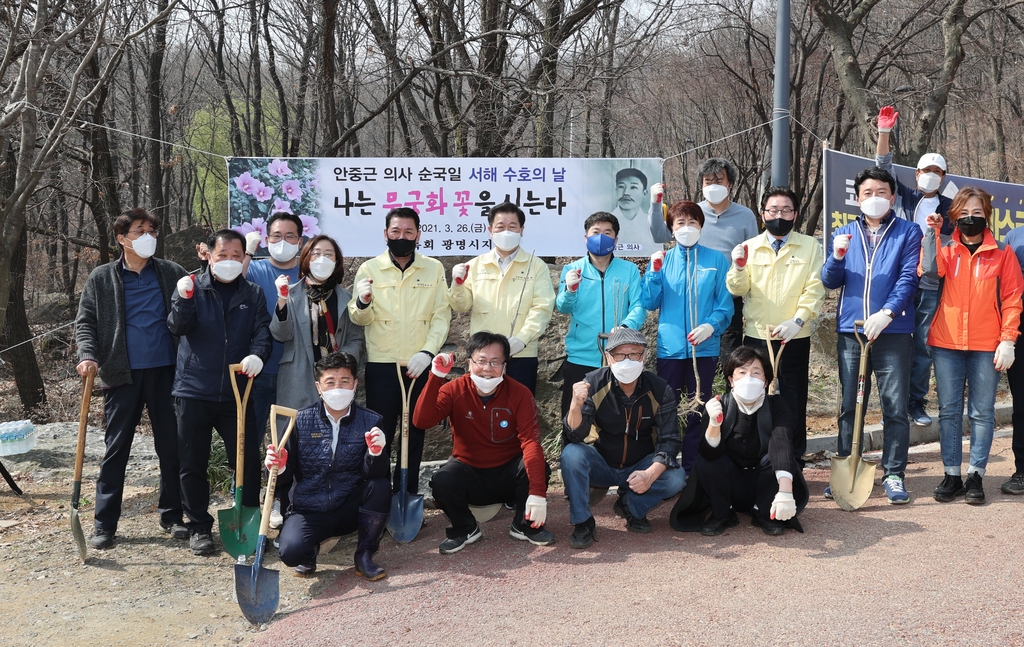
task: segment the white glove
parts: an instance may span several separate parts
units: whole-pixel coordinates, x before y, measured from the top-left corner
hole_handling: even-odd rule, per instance
[[[242,372],[248,377],[253,378],[257,376],[262,370],[264,363],[257,355],[248,355],[241,361]]]
[[[714,329],[712,325],[708,323],[704,323],[699,325],[690,332],[687,337],[688,341],[693,345],[696,346],[710,338],[714,334]]]
[[[576,292],[581,281],[581,270],[577,269],[572,269],[566,273],[565,280],[566,287],[569,292]]]
[[[178,280],[177,285],[177,291],[181,298],[186,299],[191,299],[194,292],[194,282],[191,275],[187,275]]]
[[[526,347],[526,344],[522,343],[522,340],[517,337],[509,337],[509,355],[514,357],[522,351],[522,349]]]
[[[1001,371],[1008,370],[1012,365],[1015,359],[1015,343],[1007,340],[1002,340],[998,345],[994,355],[994,363],[997,371]]]
[[[364,278],[358,281],[355,286],[358,296],[359,301],[366,305],[368,305],[372,299],[372,279]]]
[[[868,340],[875,340],[881,333],[893,320],[889,315],[881,311],[871,314],[864,323],[864,333]]]
[[[545,497],[533,495],[529,495],[526,502],[524,518],[531,522],[531,527],[536,528],[543,526],[546,520],[546,513],[547,505]]]
[[[705,406],[705,410],[709,418],[709,426],[720,427],[724,419],[723,408],[720,399],[716,396],[708,401]]]
[[[847,234],[842,234],[835,237],[833,241],[833,257],[837,260],[843,260],[848,250],[850,242],[851,235]]]
[[[732,261],[736,266],[740,270],[744,269],[747,261],[748,250],[746,245],[740,244],[734,247],[731,253],[731,257]]]
[[[418,378],[426,368],[430,366],[432,359],[431,355],[423,350],[413,355],[408,361],[406,374],[411,378]]]
[[[460,264],[453,267],[452,272],[453,283],[456,285],[462,285],[467,277],[469,265],[467,264]]]
[[[255,254],[262,240],[262,236],[258,231],[248,232],[245,236],[246,253],[251,255]]]
[[[289,276],[281,274],[275,281],[275,286],[278,298],[284,300],[286,300],[289,294]]]
[[[771,336],[776,339],[780,339],[784,343],[791,341],[801,330],[801,326],[793,319],[788,319],[775,326]]]
[[[433,358],[431,372],[438,377],[444,379],[447,377],[454,365],[454,358],[452,354],[440,353]]]
[[[273,444],[268,444],[264,463],[268,471],[276,464],[278,467],[278,474],[282,473],[286,470],[287,466],[288,451],[284,448],[277,450]]]
[[[376,426],[364,433],[364,439],[367,445],[370,455],[375,457],[381,455],[386,443],[386,438],[384,432]]]
[[[659,272],[663,266],[665,255],[665,250],[659,250],[653,254],[650,258],[650,265],[651,271],[655,272]]]
[[[771,519],[779,521],[787,521],[795,516],[797,509],[796,503],[792,493],[779,491],[775,496],[771,505],[770,514]]]
[[[651,186],[650,190],[651,202],[654,203],[661,203],[664,195],[664,183],[656,183]]]

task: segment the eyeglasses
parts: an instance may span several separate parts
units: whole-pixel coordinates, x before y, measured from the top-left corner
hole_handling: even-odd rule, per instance
[[[792,207],[786,207],[778,210],[778,208],[765,209],[763,212],[776,217],[780,215],[790,215],[796,212]]]
[[[644,354],[643,352],[621,353],[611,352],[610,354],[613,360],[617,362],[622,361],[627,358],[633,361],[640,361]]]
[[[502,367],[506,362],[502,360],[478,360],[472,357],[471,360],[478,368],[484,368],[489,367],[497,369]]]
[[[290,234],[283,236],[278,233],[268,235],[268,242],[279,242],[282,240],[293,244],[298,242],[300,238],[294,234]]]
[[[130,230],[126,233],[129,235],[133,235],[137,238],[144,234],[149,233],[152,237],[156,238],[159,236],[159,232],[156,230]]]

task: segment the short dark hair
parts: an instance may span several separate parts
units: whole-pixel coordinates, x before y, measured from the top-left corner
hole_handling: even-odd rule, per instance
[[[122,235],[127,235],[130,230],[131,225],[136,221],[141,220],[145,223],[149,224],[154,230],[159,231],[161,222],[157,216],[140,207],[136,207],[121,214],[115,221],[113,225],[113,229],[115,236]]]
[[[516,214],[520,227],[525,226],[526,217],[525,213],[514,203],[506,201],[490,209],[487,217],[489,226],[493,224],[494,219],[498,213],[512,213]]]
[[[298,277],[301,279],[309,276],[309,266],[312,259],[310,257],[312,249],[321,241],[329,241],[334,247],[336,264],[334,271],[325,284],[340,285],[344,277],[344,261],[340,245],[331,237],[326,235],[320,234],[310,239],[301,251],[299,259],[299,270]]]
[[[872,166],[864,169],[857,174],[854,180],[854,188],[855,196],[859,197],[859,189],[863,182],[870,179],[886,182],[889,186],[892,193],[895,194],[896,190],[896,180],[890,172],[882,168],[876,166]]]
[[[282,211],[277,211],[272,214],[266,222],[266,230],[268,235],[269,235],[271,227],[274,223],[280,220],[286,220],[296,225],[298,236],[301,237],[303,232],[303,225],[301,219],[296,215]]]
[[[510,347],[507,337],[501,334],[484,331],[480,331],[470,336],[466,346],[466,353],[471,359],[474,353],[486,347],[496,343],[500,344],[502,348],[505,361],[507,362],[510,357]]]
[[[781,196],[789,198],[793,206],[794,210],[799,210],[799,207],[796,195],[788,186],[776,186],[772,186],[765,190],[762,196],[759,210],[764,211],[768,200],[772,197]]]
[[[736,369],[745,365],[756,359],[761,364],[765,377],[765,381],[766,385],[772,382],[773,378],[773,373],[770,361],[765,351],[761,349],[747,346],[738,346],[726,359],[723,368],[723,376],[730,379]]]
[[[648,179],[646,175],[637,168],[630,167],[630,168],[621,169],[616,174],[615,181],[617,185],[622,179],[629,177],[637,177],[641,182],[646,192],[648,184]]]
[[[222,229],[211,234],[207,240],[207,246],[210,253],[212,253],[216,246],[218,241],[225,243],[232,240],[236,240],[241,244],[244,252],[246,246],[245,239],[243,235],[236,231],[231,229]]]
[[[617,217],[610,213],[601,211],[591,215],[585,220],[584,227],[584,231],[587,232],[593,225],[600,223],[609,223],[612,227],[617,237],[620,230],[620,226]]]
[[[420,230],[420,218],[418,214],[414,209],[407,207],[397,207],[388,212],[385,217],[385,229],[389,228],[393,218],[405,218],[412,219],[415,223],[416,231]]]
[[[683,200],[675,203],[670,206],[665,217],[666,224],[669,230],[673,230],[672,225],[677,217],[684,215],[688,215],[698,221],[702,228],[706,219],[703,210],[697,203],[687,200]]]
[[[338,351],[326,355],[316,362],[314,369],[315,373],[315,380],[318,381],[325,372],[329,370],[340,369],[348,369],[355,379],[358,367],[358,362],[356,358],[350,354],[344,351]]]
[[[716,176],[724,171],[726,175],[727,182],[732,186],[737,182],[738,172],[736,168],[729,160],[722,158],[712,157],[701,163],[697,170],[697,179],[699,185],[703,185],[703,178],[709,175]]]

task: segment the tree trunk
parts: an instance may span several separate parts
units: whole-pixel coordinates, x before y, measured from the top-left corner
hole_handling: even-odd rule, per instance
[[[37,411],[38,407],[46,402],[45,387],[37,362],[33,344],[29,343],[10,348],[31,338],[31,333],[28,324],[24,296],[25,273],[27,264],[27,232],[23,229],[21,235],[20,244],[15,248],[11,262],[10,277],[10,290],[7,306],[7,314],[3,329],[2,340],[4,348],[10,349],[4,353],[4,359],[12,365],[16,385],[24,411],[34,419],[39,415]]]
[[[153,44],[149,57],[149,64],[147,72],[147,93],[149,120],[149,136],[151,140],[147,142],[148,184],[148,210],[161,219],[161,234],[158,238],[157,255],[163,256],[163,242],[170,231],[167,204],[164,193],[164,176],[162,155],[163,123],[162,106],[163,102],[162,71],[166,45],[167,19],[158,22],[155,26]],[[167,5],[167,0],[157,0],[157,13],[163,12]]]

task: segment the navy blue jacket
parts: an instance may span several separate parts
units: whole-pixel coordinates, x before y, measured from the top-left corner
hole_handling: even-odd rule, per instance
[[[388,455],[385,451],[376,457],[370,455],[363,434],[380,423],[380,415],[353,402],[347,415],[340,421],[338,443],[333,455],[331,451],[333,431],[322,402],[299,411],[295,428],[288,442],[288,470],[295,476],[291,492],[292,509],[304,513],[325,513],[339,510],[346,500],[365,480],[388,477],[390,472]]]
[[[176,371],[172,394],[176,397],[218,402],[234,401],[228,366],[239,363],[248,355],[256,355],[266,363],[272,351],[272,340],[269,328],[270,317],[261,288],[239,277],[237,291],[232,299],[226,317],[220,295],[211,283],[210,270],[194,277],[195,289],[192,299],[182,299],[175,289],[167,322],[171,333],[180,337],[177,354]]]

